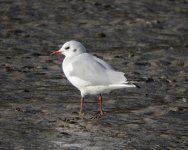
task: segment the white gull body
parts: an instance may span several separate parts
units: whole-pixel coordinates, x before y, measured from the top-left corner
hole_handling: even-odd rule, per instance
[[[118,89],[132,87],[137,87],[133,84],[130,84],[125,77],[123,72],[116,71],[108,64],[104,61],[88,53],[87,53],[85,48],[80,42],[74,41],[69,41],[64,44],[59,51],[54,52],[51,54],[61,54],[65,55],[65,59],[63,61],[62,65],[63,71],[68,80],[77,88],[80,90],[82,98],[83,97],[87,95],[95,95],[104,93],[108,93],[113,90]]]
[[[82,96],[89,95],[95,95],[103,93],[108,93],[113,90],[116,89],[131,87],[135,87],[135,85],[131,84],[128,83],[126,78],[125,77],[123,72],[118,72],[116,71],[109,65],[104,61],[86,52],[85,48],[79,43],[75,41],[71,41],[67,43],[61,48],[67,47],[71,47],[66,51],[71,54],[67,56],[66,56],[62,64],[62,67],[65,75],[70,82],[76,87],[80,90]]]

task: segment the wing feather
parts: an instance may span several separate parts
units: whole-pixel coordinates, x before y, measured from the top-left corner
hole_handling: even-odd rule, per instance
[[[124,77],[124,73],[122,72],[118,72],[112,69],[113,68],[104,61],[98,58],[87,53],[82,53],[84,54],[81,54],[72,59],[72,61],[70,62],[73,68],[70,74],[72,76],[78,77],[79,78],[85,81],[87,81],[92,85],[107,85],[121,83],[126,83],[127,79]]]

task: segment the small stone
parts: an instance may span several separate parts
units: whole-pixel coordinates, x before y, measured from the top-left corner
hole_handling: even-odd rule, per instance
[[[153,23],[155,24],[159,24],[161,22],[158,20],[154,20]]]
[[[49,69],[46,67],[42,67],[42,69],[47,70]]]
[[[21,111],[21,108],[18,107],[14,110],[18,111]]]
[[[173,82],[169,79],[164,80],[168,83],[172,83]]]
[[[11,57],[7,56],[6,59],[11,59]]]
[[[100,33],[99,32],[98,37],[102,38],[106,37],[106,34],[102,33]]]
[[[182,98],[182,100],[185,104],[187,101],[187,99],[186,98]]]
[[[31,56],[41,56],[41,54],[36,52],[31,54],[33,55]]]
[[[66,136],[71,135],[69,133],[65,132],[61,132],[60,134],[64,135],[68,135]]]
[[[6,71],[9,72],[14,71],[14,68],[9,64],[4,64],[5,68]]]
[[[150,82],[154,82],[154,79],[149,77],[144,77],[143,80],[144,78],[145,82],[149,83]]]
[[[27,89],[24,89],[24,92],[31,92]]]
[[[134,57],[134,54],[130,53],[128,55],[129,59],[130,58]]]
[[[107,9],[111,8],[111,5],[107,4],[103,6],[106,10]]]
[[[139,65],[145,65],[143,66],[148,65],[149,65],[149,63],[144,61],[142,62],[137,62],[134,64]]]
[[[98,2],[95,2],[94,5],[97,6],[101,6],[102,4]]]

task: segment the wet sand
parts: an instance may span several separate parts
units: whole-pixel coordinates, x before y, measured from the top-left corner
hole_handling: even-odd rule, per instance
[[[39,0],[27,1],[1,0],[0,19],[0,80],[1,84],[0,95],[0,150],[53,150],[67,149],[74,150],[143,150],[147,149],[158,150],[182,150],[188,148],[188,105],[187,100],[188,64],[188,45],[187,41],[188,37],[188,24],[187,20],[188,8],[188,0],[165,0],[161,1],[149,0],[136,1],[126,0],[107,1],[107,0],[98,1],[78,0],[63,0],[45,1]],[[104,107],[105,115],[99,116],[99,106],[96,96],[87,97],[84,107],[85,115],[79,115],[79,103],[80,95],[79,91],[68,82],[62,72],[61,68],[62,56],[54,57],[49,55],[51,51],[58,49],[63,43],[72,39],[77,40],[81,42],[87,47],[89,52],[104,59],[118,70],[125,72],[128,80],[135,80],[140,87],[139,89],[129,89],[117,90],[104,96]]]

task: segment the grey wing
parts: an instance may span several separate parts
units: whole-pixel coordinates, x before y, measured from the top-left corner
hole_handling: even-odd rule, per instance
[[[71,76],[75,76],[85,81],[87,81],[93,85],[106,85],[118,83],[124,83],[126,82],[126,78],[124,77],[124,73],[120,72],[117,72],[113,70],[112,69],[107,63],[103,61],[98,58],[97,59],[95,58],[91,55],[87,53],[83,53],[85,54],[78,55],[72,62],[71,61],[73,69],[71,73]]]
[[[109,69],[113,70],[113,68],[107,63],[101,59],[94,56],[92,57],[100,64],[107,69]]]
[[[123,72],[119,72],[114,70],[108,63],[101,59],[94,56],[93,57],[99,64],[105,68],[106,68],[106,72],[108,77],[112,84],[113,83],[127,83],[127,81],[126,77],[125,77]]]

